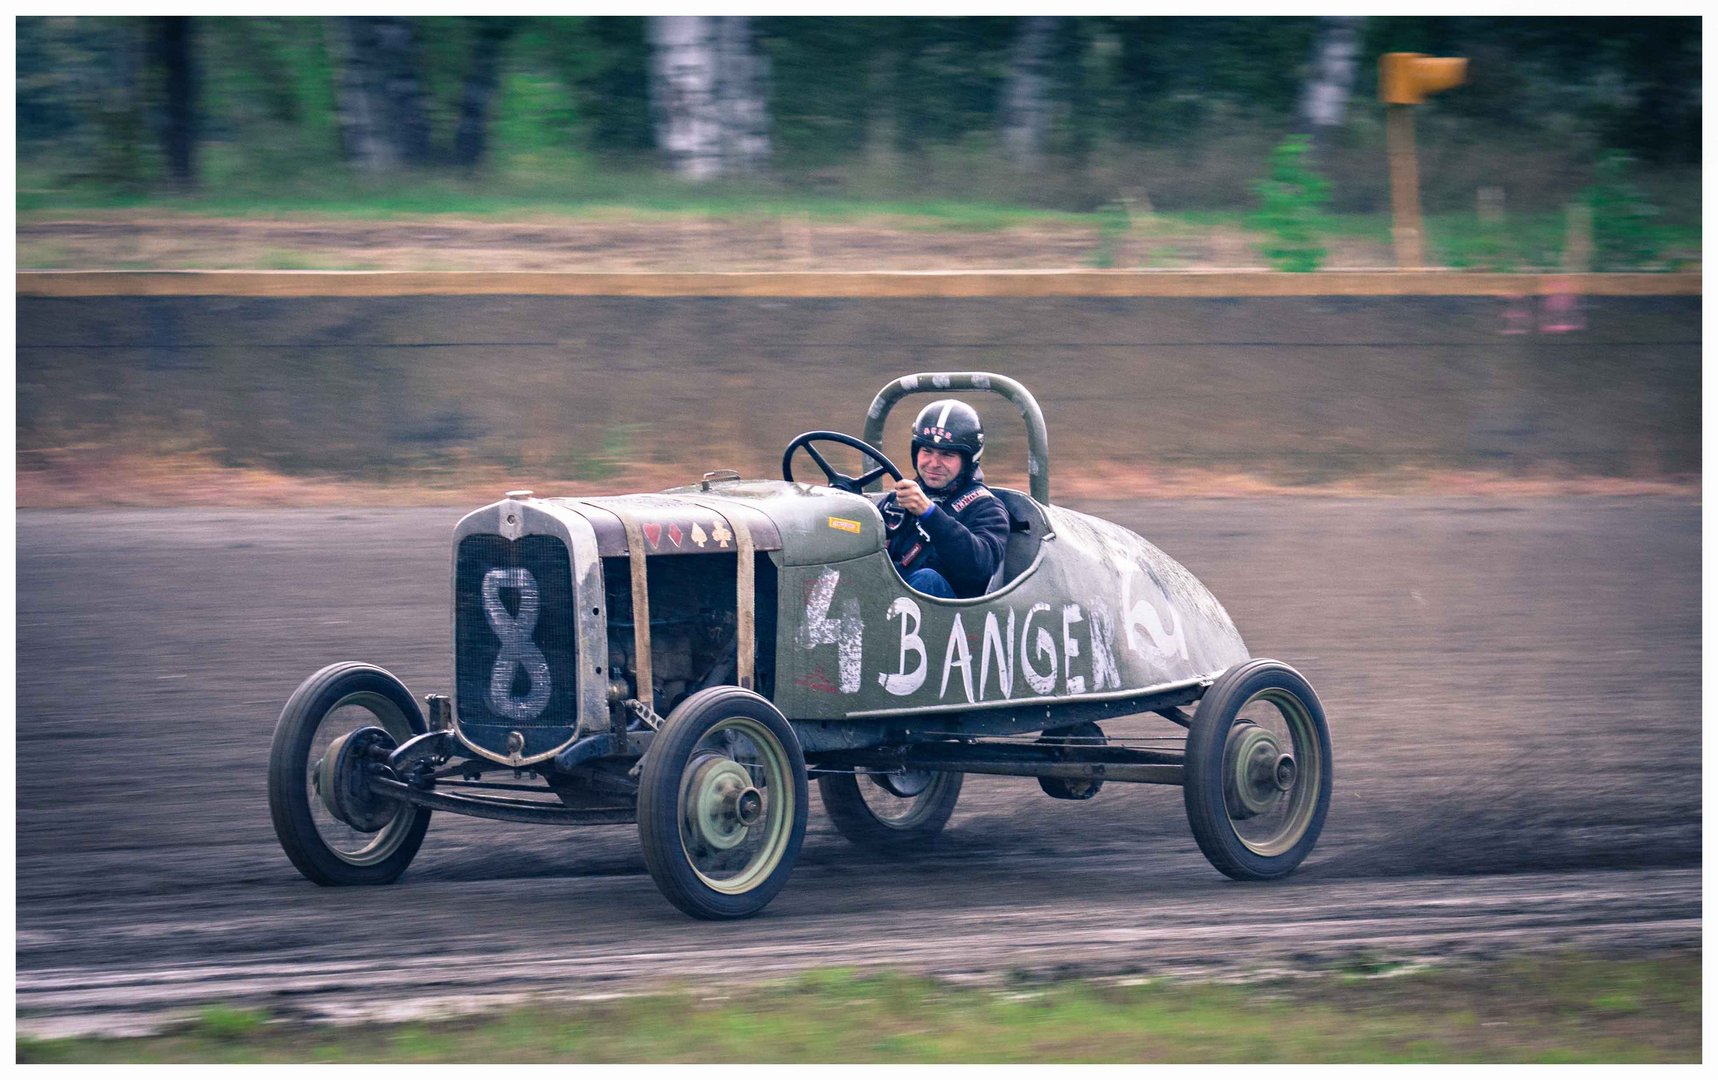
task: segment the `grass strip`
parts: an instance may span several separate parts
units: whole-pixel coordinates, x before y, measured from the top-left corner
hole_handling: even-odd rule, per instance
[[[875,1062],[1319,1062],[1530,1063],[1699,1062],[1702,964],[1698,950],[1620,959],[1577,954],[1496,960],[1482,965],[1418,970],[1363,957],[1320,975],[1230,983],[1145,979],[1021,982],[1007,989],[962,987],[897,972],[816,971],[792,980],[719,995],[680,990],[595,1002],[551,1002],[450,1019],[335,1027],[277,1019],[262,1011],[213,1006],[180,1028],[145,1038],[18,1039],[19,1063],[308,1062]]]

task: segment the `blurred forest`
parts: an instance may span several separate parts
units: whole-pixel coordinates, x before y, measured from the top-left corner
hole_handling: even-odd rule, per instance
[[[571,201],[640,189],[641,182],[865,199],[968,199],[1078,212],[1121,206],[1166,212],[1233,211],[1255,206],[1255,185],[1286,135],[1303,134],[1334,213],[1376,213],[1388,209],[1383,107],[1376,100],[1377,56],[1389,50],[1469,57],[1468,83],[1417,108],[1426,210],[1472,209],[1482,188],[1519,210],[1552,210],[1592,185],[1604,161],[1622,162],[1667,210],[1698,215],[1701,144],[1701,43],[1699,18],[1421,17],[799,17],[449,17],[235,18],[199,17],[22,17],[17,20],[17,145],[21,210],[38,194],[82,190],[146,199],[192,192],[373,190],[411,175],[538,192]]]

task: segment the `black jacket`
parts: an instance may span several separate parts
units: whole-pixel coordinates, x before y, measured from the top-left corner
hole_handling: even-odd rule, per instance
[[[932,496],[933,508],[926,517],[914,520],[909,514],[904,528],[889,541],[888,550],[903,577],[926,566],[940,572],[961,599],[981,595],[1003,559],[1010,528],[1008,513],[1002,501],[982,483],[982,473],[976,471],[970,482],[940,497]]]

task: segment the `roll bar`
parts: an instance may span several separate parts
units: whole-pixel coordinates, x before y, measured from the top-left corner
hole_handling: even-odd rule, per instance
[[[891,381],[880,390],[868,409],[863,438],[873,446],[880,447],[886,418],[897,401],[911,394],[956,391],[983,391],[999,394],[1012,402],[1020,413],[1027,429],[1028,477],[1031,497],[1041,504],[1049,504],[1049,457],[1046,425],[1036,399],[1022,384],[1008,377],[986,372],[939,372],[914,374]]]

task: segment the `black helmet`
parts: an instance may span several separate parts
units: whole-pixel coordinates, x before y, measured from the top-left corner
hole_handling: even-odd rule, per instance
[[[926,406],[918,415],[913,427],[912,456],[916,464],[917,450],[926,447],[960,452],[965,460],[964,476],[982,456],[984,445],[983,425],[976,411],[969,405],[956,399],[941,399]]]

